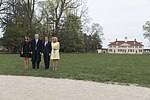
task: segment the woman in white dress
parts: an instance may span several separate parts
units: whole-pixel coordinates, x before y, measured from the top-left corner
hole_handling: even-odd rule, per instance
[[[52,49],[51,54],[52,66],[52,70],[57,70],[58,65],[58,61],[60,58],[59,50],[60,48],[60,43],[58,42],[58,38],[56,37],[52,37],[52,42],[51,43]]]

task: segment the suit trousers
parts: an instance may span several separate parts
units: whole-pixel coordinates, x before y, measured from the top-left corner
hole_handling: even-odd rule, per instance
[[[50,58],[49,54],[44,54],[43,57],[44,57],[44,61],[45,69],[49,69],[50,59]]]
[[[37,55],[38,55],[36,50],[35,55],[35,61],[32,61],[32,68],[35,69],[35,68],[39,69],[40,61],[37,61]]]

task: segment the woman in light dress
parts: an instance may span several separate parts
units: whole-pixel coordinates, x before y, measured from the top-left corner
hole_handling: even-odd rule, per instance
[[[59,50],[60,48],[60,43],[58,42],[58,38],[56,37],[52,37],[52,41],[51,44],[52,48],[51,53],[51,57],[50,57],[52,61],[52,70],[54,71],[55,70],[56,71],[58,67],[58,61],[60,58]]]

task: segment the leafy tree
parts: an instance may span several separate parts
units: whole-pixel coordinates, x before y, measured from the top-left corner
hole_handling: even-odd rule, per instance
[[[90,40],[91,42],[90,38],[91,40],[91,35],[84,34],[83,36],[84,40],[83,51],[86,52],[90,52],[92,48],[91,49],[91,44]]]
[[[103,30],[102,26],[99,25],[101,24],[95,23],[94,22],[91,28],[91,37],[92,35],[91,39],[92,47],[94,51],[95,51],[100,48],[101,48],[102,38],[103,34]]]
[[[145,31],[143,35],[144,35],[144,38],[147,38],[150,42],[150,21],[148,21],[144,24],[146,25],[143,25],[143,30]]]
[[[36,21],[39,19],[35,17],[34,10],[35,0],[17,0],[6,0],[5,5],[3,5],[4,11],[2,11],[1,24],[1,26],[3,29],[4,34],[2,39],[3,43],[3,46],[7,47],[12,53],[16,53],[19,50],[20,46],[20,42],[22,42],[24,36],[27,35],[31,37],[33,37],[36,32],[37,31],[41,32],[41,26],[40,22]]]
[[[20,27],[18,31],[18,28],[19,27],[17,27],[13,24],[15,23],[10,20],[10,21],[11,22],[7,23],[7,26],[5,30],[5,34],[3,35],[2,42],[3,46],[7,48],[9,51],[9,53],[16,53],[20,48],[20,43],[23,39],[22,38],[24,34],[23,33],[21,29],[20,31]],[[12,27],[9,27],[10,26]]]
[[[82,30],[81,21],[79,17],[72,14],[71,14],[67,16],[67,19],[66,17],[63,25],[63,26],[61,30],[60,38],[61,44],[61,49],[65,52],[77,52],[81,51],[83,44],[83,37]]]
[[[96,52],[98,48],[99,49],[102,48],[102,44],[101,46],[102,42],[103,30],[102,26],[101,26],[97,23],[93,23],[90,29],[89,34],[90,35],[84,34],[84,51],[87,52]]]

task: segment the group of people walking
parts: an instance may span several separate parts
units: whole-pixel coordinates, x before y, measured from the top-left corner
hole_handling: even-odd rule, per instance
[[[59,51],[60,47],[60,43],[58,42],[58,38],[56,37],[52,37],[52,41],[50,43],[48,36],[45,36],[45,40],[43,41],[39,39],[39,34],[35,34],[35,38],[34,39],[30,41],[29,37],[25,36],[24,41],[22,44],[21,49],[21,54],[20,54],[24,59],[24,63],[25,69],[28,69],[29,67],[29,58],[31,58],[32,66],[33,69],[39,69],[39,67],[41,60],[41,55],[42,55],[44,59],[44,63],[45,69],[49,69],[50,61],[51,59],[52,63],[52,70],[57,70],[58,62],[58,61],[60,58]]]

